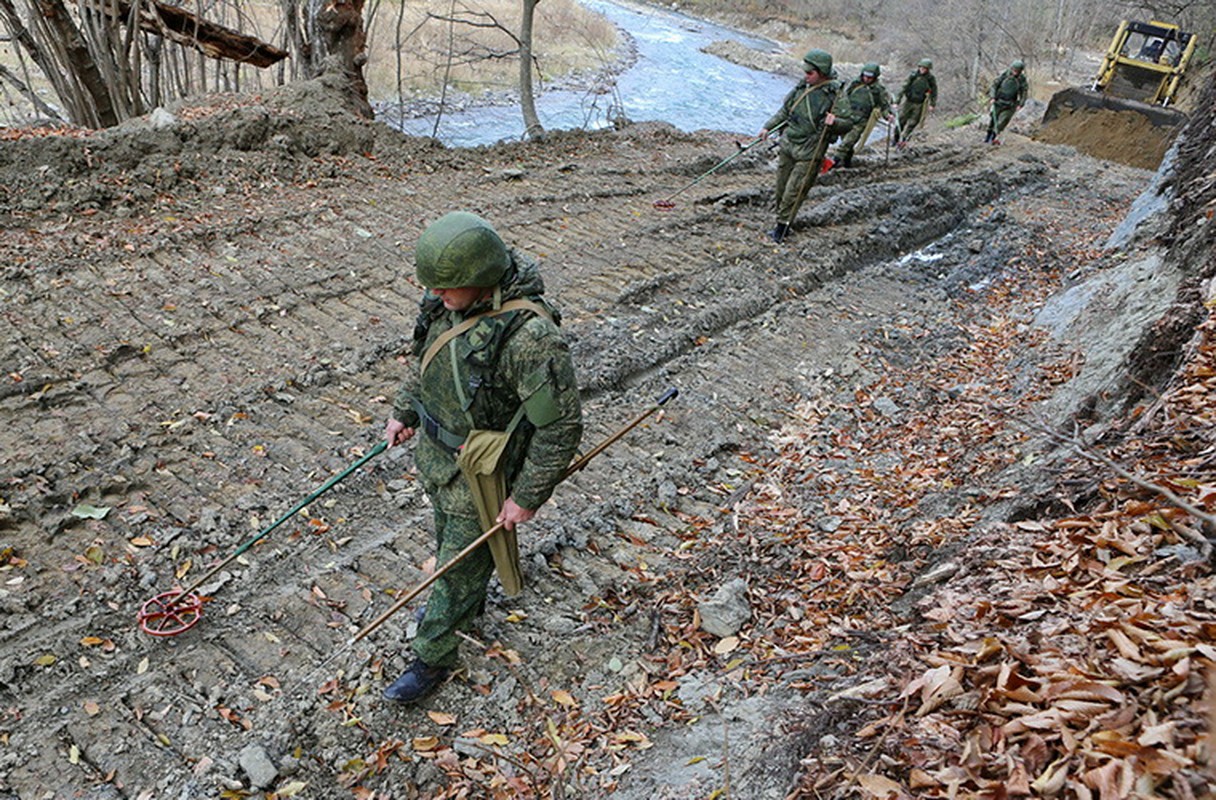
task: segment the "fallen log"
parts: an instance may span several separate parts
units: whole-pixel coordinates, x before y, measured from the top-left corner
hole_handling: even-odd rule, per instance
[[[230,60],[262,68],[272,66],[288,56],[288,52],[256,38],[218,24],[210,22],[182,8],[153,0],[140,5],[138,19],[140,29],[165,37],[184,45],[192,47],[210,57]],[[131,4],[125,0],[86,0],[85,5],[94,11],[124,21],[131,19]]]

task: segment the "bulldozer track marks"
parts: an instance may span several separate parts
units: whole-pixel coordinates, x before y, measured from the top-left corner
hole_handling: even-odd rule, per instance
[[[771,158],[745,158],[683,195],[669,212],[651,206],[734,145],[729,137],[680,136],[658,128],[561,138],[562,159],[535,145],[502,146],[478,153],[479,169],[459,153],[427,149],[354,169],[346,182],[283,189],[291,198],[254,209],[219,204],[206,219],[149,222],[144,235],[116,235],[107,219],[82,220],[78,247],[58,246],[0,275],[5,317],[22,332],[0,343],[0,360],[22,380],[0,389],[0,406],[23,426],[4,453],[0,544],[46,551],[32,590],[8,602],[0,693],[44,692],[48,709],[61,697],[51,669],[66,674],[84,636],[106,637],[119,645],[113,653],[91,655],[101,674],[121,687],[128,714],[103,721],[154,770],[180,766],[182,755],[168,745],[202,717],[214,718],[222,699],[195,696],[146,726],[135,717],[166,705],[179,682],[249,687],[266,674],[304,674],[348,632],[341,625],[387,605],[389,591],[407,587],[429,555],[426,505],[409,475],[408,454],[384,454],[233,564],[197,627],[173,644],[138,635],[133,603],[195,576],[377,441],[407,359],[419,291],[412,278],[412,243],[428,221],[455,207],[481,212],[515,245],[542,257],[549,295],[562,311],[585,393],[589,438],[621,417],[620,408],[660,385],[680,385],[684,413],[721,416],[721,441],[705,445],[728,449],[755,393],[775,392],[814,365],[814,348],[793,351],[775,319],[813,340],[815,327],[833,322],[804,308],[804,294],[843,273],[916,249],[945,234],[973,208],[994,202],[1009,185],[983,177],[979,154],[956,148],[923,148],[891,160],[889,192],[862,191],[880,178],[877,165],[830,174],[814,189],[786,246],[776,248],[764,235],[771,223]],[[78,520],[47,533],[45,519],[64,518],[78,501],[100,504],[114,475],[129,482],[104,521]],[[650,461],[660,442],[623,440],[592,472]],[[274,660],[252,653],[249,636],[281,641]],[[39,678],[29,664],[50,651],[60,662]],[[340,611],[308,597],[318,578]],[[81,604],[97,604],[98,585],[106,598],[98,613],[75,615]],[[18,234],[6,245],[24,253],[32,245]],[[728,328],[740,332],[731,346],[716,340]],[[379,648],[394,651],[391,623]],[[281,714],[255,704],[241,714]],[[585,153],[605,168],[580,168]],[[1043,179],[1028,166],[1020,180]],[[131,246],[102,245],[108,235]],[[419,152],[435,156],[425,170]]]

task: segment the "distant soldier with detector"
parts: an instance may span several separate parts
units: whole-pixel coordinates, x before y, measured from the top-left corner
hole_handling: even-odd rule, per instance
[[[817,179],[828,146],[839,136],[847,132],[852,124],[852,118],[843,97],[840,83],[833,79],[832,57],[826,51],[815,49],[806,53],[803,62],[805,77],[786,97],[781,108],[763,127],[759,134],[759,139],[765,139],[773,129],[784,127],[779,153],[776,186],[777,222],[769,236],[774,242],[781,243],[787,234],[805,197]]]
[[[559,315],[542,297],[544,287],[536,260],[507,246],[488,222],[472,213],[453,211],[425,228],[416,245],[416,276],[425,289],[414,333],[413,352],[420,366],[403,383],[384,431],[389,446],[401,444],[421,428],[414,459],[433,508],[439,567],[497,523],[504,528],[435,582],[412,646],[416,659],[383,693],[387,699],[402,702],[416,701],[442,682],[456,663],[459,639],[456,631],[466,627],[484,608],[489,580],[496,569],[508,595],[522,589],[515,525],[530,520],[554,490],[575,455],[583,428],[578,388],[568,348],[558,329]]]
[[[896,103],[901,103],[899,113],[899,126],[895,136],[897,146],[903,149],[909,136],[924,120],[928,112],[935,108],[938,95],[938,89],[935,76],[931,72],[933,64],[929,58],[920,59],[917,67],[908,77],[896,98]]]
[[[851,110],[853,126],[842,140],[836,151],[841,166],[848,168],[852,166],[852,159],[859,142],[864,145],[862,138],[872,129],[870,118],[875,115],[889,121],[893,119],[890,94],[879,80],[880,66],[876,63],[866,63],[858,78],[851,82],[845,91]]]
[[[1025,64],[1020,60],[1016,60],[1011,63],[1010,67],[995,79],[990,89],[989,98],[989,124],[984,143],[1000,145],[999,136],[1010,122],[1015,113],[1025,105],[1029,90],[1028,81],[1024,74]]]

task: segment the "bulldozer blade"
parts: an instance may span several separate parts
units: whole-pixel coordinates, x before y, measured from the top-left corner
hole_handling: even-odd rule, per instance
[[[1130,112],[1142,115],[1156,127],[1163,128],[1180,128],[1188,119],[1186,114],[1175,109],[1112,96],[1091,90],[1078,88],[1069,88],[1056,93],[1051,99],[1043,117],[1043,124],[1047,124],[1061,117],[1078,111],[1093,110],[1097,111]]]
[[[1069,89],[1055,94],[1034,138],[1045,143],[1069,145],[1092,156],[1150,170],[1158,167],[1188,116],[1178,110],[1112,97],[1087,90]]]

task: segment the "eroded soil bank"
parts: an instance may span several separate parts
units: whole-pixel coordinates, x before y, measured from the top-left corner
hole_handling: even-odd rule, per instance
[[[774,493],[765,476],[810,419],[825,439],[807,438],[805,496],[784,499],[826,541],[865,503],[858,476],[897,475],[912,453],[850,447],[840,436],[887,430],[991,382],[1006,407],[1057,391],[1090,360],[1120,362],[1136,351],[1141,331],[1116,325],[1108,353],[1044,334],[1032,315],[1052,296],[1161,243],[1140,238],[1112,256],[1101,249],[1151,174],[1011,136],[1007,147],[982,148],[980,129],[932,133],[903,151],[869,153],[813,190],[790,242],[770,244],[773,155],[755,148],[660,212],[654,206],[736,149],[728,134],[681,134],[659,124],[460,152],[353,120],[320,84],[255,101],[223,98],[103,135],[26,137],[0,149],[4,326],[0,407],[0,531],[4,646],[0,661],[0,790],[19,798],[281,796],[333,797],[528,796],[706,797],[729,781],[738,797],[785,797],[806,754],[847,737],[855,709],[827,702],[926,622],[913,611],[876,617],[975,531],[953,526],[932,542],[910,536],[884,554],[903,577],[836,618],[807,652],[758,646],[818,602],[825,577],[786,586],[798,547],[775,522],[768,539],[735,536]],[[353,647],[348,639],[425,574],[430,516],[405,448],[376,458],[208,583],[204,619],[182,636],[155,640],[135,628],[144,600],[194,578],[374,445],[401,373],[419,291],[411,277],[411,245],[427,221],[458,207],[486,215],[511,243],[541,256],[580,370],[592,446],[674,386],[680,398],[569,481],[523,537],[529,590],[509,602],[498,596],[462,652],[468,669],[418,708],[392,708],[378,694],[404,663],[411,615],[405,611]],[[944,518],[992,522],[1039,507],[1051,493],[1051,474],[1033,466],[1025,431],[995,413],[984,437],[945,436],[933,483],[897,514],[908,532]],[[1151,274],[1142,327],[1166,312],[1177,286],[1194,286],[1206,195],[1196,196],[1169,237],[1186,259]],[[944,357],[978,346],[974,326],[1010,326],[1000,385],[980,365],[951,383],[940,371]],[[743,581],[748,620],[729,637],[707,634],[697,603]],[[1054,408],[1058,423],[1100,387],[1079,390]],[[1197,145],[1183,169],[1199,176],[1211,157]]]

